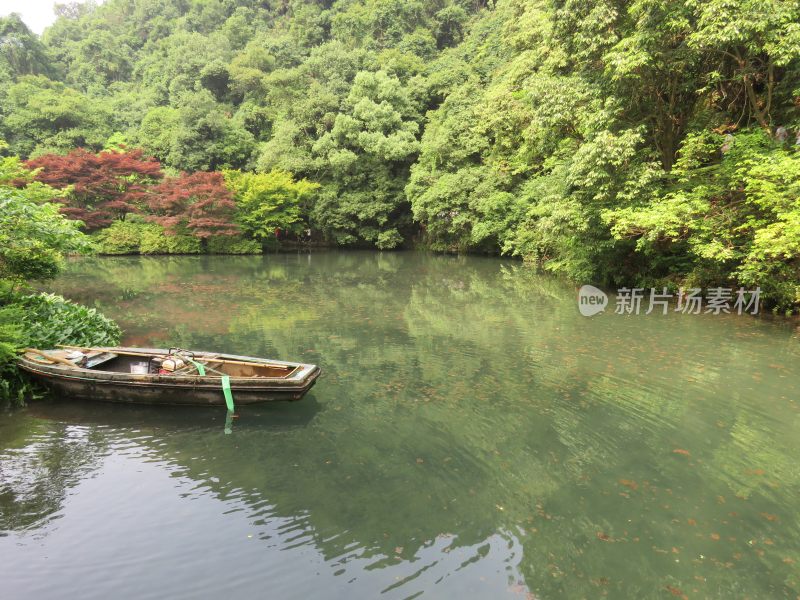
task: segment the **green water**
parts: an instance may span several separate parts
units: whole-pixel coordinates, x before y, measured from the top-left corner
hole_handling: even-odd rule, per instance
[[[579,316],[574,289],[511,261],[404,253],[330,253],[257,257],[110,258],[75,261],[54,287],[70,298],[97,306],[122,324],[128,345],[179,346],[318,363],[325,375],[302,402],[244,408],[225,435],[225,411],[82,404],[57,400],[0,416],[0,575],[3,598],[411,598],[795,598],[800,592],[800,336],[793,322],[729,315]]]

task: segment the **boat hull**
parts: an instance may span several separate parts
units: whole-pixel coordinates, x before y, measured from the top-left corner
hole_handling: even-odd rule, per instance
[[[226,402],[219,377],[184,376],[118,373],[83,369],[73,369],[59,365],[44,364],[23,357],[19,362],[20,367],[55,395],[87,400],[133,404],[145,404],[225,406]],[[284,379],[270,379],[230,378],[230,386],[235,406],[276,401],[299,401],[314,385],[320,374],[318,366],[295,363],[278,363],[297,367],[298,372],[296,376]],[[166,354],[167,350],[151,349],[107,348],[109,352],[129,350]],[[258,358],[230,355],[221,355],[228,358],[253,362],[268,362]],[[209,353],[195,353],[199,360]],[[279,361],[268,361],[273,364]]]

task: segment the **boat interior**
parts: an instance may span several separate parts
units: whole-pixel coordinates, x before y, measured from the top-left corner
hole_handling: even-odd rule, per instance
[[[166,374],[190,376],[198,375],[198,368],[181,355],[172,356],[160,355],[129,354],[120,352],[109,352],[95,351],[85,353],[86,360],[83,364],[75,365],[88,369],[105,372],[122,373],[154,374],[158,372],[157,366],[154,371],[152,360],[156,358],[181,358],[185,361],[184,365]],[[237,378],[286,378],[293,374],[299,367],[282,365],[264,364],[221,358],[213,354],[212,356],[194,357],[193,361],[204,366],[206,376],[215,377],[227,376]],[[64,352],[62,358],[66,358],[68,353]]]

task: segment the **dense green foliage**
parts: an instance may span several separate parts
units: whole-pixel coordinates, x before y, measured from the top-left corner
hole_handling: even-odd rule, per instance
[[[13,294],[19,286],[29,280],[40,281],[53,278],[59,271],[65,253],[81,251],[87,247],[85,237],[79,232],[79,223],[65,219],[59,212],[58,207],[46,200],[59,196],[58,192],[38,182],[33,182],[30,174],[15,157],[0,158],[0,284],[4,293]],[[0,141],[0,151],[6,146]]]
[[[239,207],[229,215],[250,239],[267,242],[270,230],[310,229],[334,243],[391,248],[413,243],[447,251],[500,252],[520,256],[576,280],[629,285],[761,286],[772,303],[788,308],[800,300],[796,137],[800,126],[800,3],[794,0],[760,3],[741,0],[676,1],[554,0],[329,0],[325,2],[240,0],[108,0],[102,6],[72,6],[39,40],[13,16],[0,22],[0,54],[0,133],[23,158],[82,147],[92,150],[139,146],[170,170],[253,172],[268,179],[241,185],[257,191],[234,190]],[[278,177],[286,177],[287,196],[278,197],[269,189]],[[319,187],[304,194],[292,188],[304,180]]]
[[[48,203],[44,204],[36,204],[28,200],[24,193],[10,188],[0,187],[0,279],[10,282],[14,286],[26,280],[45,280],[53,278],[59,270],[63,253],[80,249],[82,239],[75,221],[69,221],[61,216],[56,205]]]
[[[308,214],[308,199],[319,186],[304,180],[295,182],[289,172],[273,171],[263,174],[244,173],[239,171],[226,171],[225,176],[226,184],[233,190],[237,208],[237,223],[246,234],[261,242],[270,242],[275,240],[275,230],[300,235],[305,227],[304,214]]]
[[[6,297],[0,304],[0,405],[8,403],[21,404],[36,393],[34,388],[16,367],[17,352],[26,347],[51,349],[59,344],[84,346],[103,345],[117,345],[122,334],[116,323],[101,314],[95,309],[76,304],[56,295],[41,293]]]
[[[50,348],[58,344],[96,345],[114,343],[119,340],[120,330],[115,324],[92,309],[77,305],[57,296],[46,294],[24,294],[20,291],[31,281],[44,281],[56,277],[63,264],[64,254],[85,251],[89,246],[88,238],[79,231],[80,222],[69,220],[59,213],[58,205],[47,201],[60,196],[59,192],[33,180],[33,174],[27,171],[15,157],[0,159],[0,403],[20,403],[34,392],[15,366],[18,350],[28,346]]]
[[[181,234],[166,235],[164,227],[156,223],[147,223],[131,219],[123,221],[117,221],[107,228],[103,229],[94,236],[97,251],[102,254],[113,255],[140,254],[196,254],[201,252],[199,239],[185,233]]]
[[[26,396],[30,394],[31,390],[16,367],[16,360],[18,349],[25,346],[25,336],[21,325],[22,311],[19,307],[12,305],[2,305],[0,309],[0,405],[13,402],[18,405],[23,403]]]
[[[212,254],[230,254],[234,255],[257,254],[261,254],[263,250],[262,244],[255,240],[241,236],[218,236],[208,240],[207,247],[207,251]]]
[[[52,348],[60,344],[83,346],[105,346],[118,344],[122,332],[115,323],[92,308],[79,305],[53,294],[40,293],[21,297],[18,301],[18,306],[23,310],[22,325],[28,344],[37,348]]]

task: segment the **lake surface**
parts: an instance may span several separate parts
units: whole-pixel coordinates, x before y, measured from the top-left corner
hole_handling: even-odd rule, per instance
[[[243,408],[233,420],[217,409],[141,408],[51,400],[0,416],[0,577],[3,598],[598,598],[796,598],[800,592],[800,342],[796,322],[732,315],[579,315],[574,288],[510,260],[406,253],[333,252],[242,257],[95,258],[73,262],[52,288],[68,297],[97,307],[121,323],[127,345],[177,346],[318,363],[325,375],[302,402]]]

